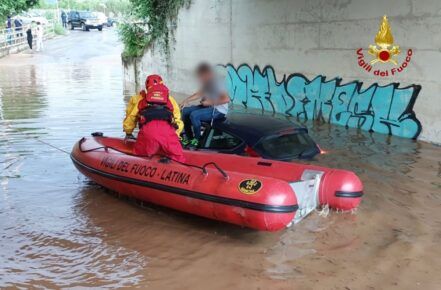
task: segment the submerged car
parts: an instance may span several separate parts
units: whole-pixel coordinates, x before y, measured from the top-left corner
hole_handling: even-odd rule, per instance
[[[284,119],[281,119],[263,115],[243,113],[230,113],[226,119],[213,122],[213,124],[206,124],[198,150],[208,150],[223,153],[260,157],[268,159],[279,160],[310,159],[321,152],[319,147],[308,134],[307,128]]]

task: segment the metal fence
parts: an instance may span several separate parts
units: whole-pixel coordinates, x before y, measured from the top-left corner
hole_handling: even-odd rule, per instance
[[[27,44],[27,35],[26,33],[27,27],[26,25],[20,28],[0,29],[0,51],[8,50]],[[44,39],[51,37],[55,34],[55,24],[51,22],[47,23],[49,24],[43,26],[44,32]],[[34,38],[33,39],[34,45],[36,40],[35,33],[35,26],[32,30]]]

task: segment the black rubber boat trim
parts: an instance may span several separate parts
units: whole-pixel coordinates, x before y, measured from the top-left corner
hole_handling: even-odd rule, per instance
[[[256,203],[219,196],[215,196],[207,194],[169,186],[147,181],[135,179],[106,172],[104,172],[89,166],[77,160],[71,155],[71,158],[74,164],[92,173],[111,179],[136,185],[164,191],[171,193],[202,200],[221,204],[239,207],[259,211],[274,213],[291,213],[297,211],[299,205],[293,205],[281,206]]]
[[[363,196],[363,191],[351,192],[340,191],[336,191],[335,194],[336,197],[349,198],[358,198]]]

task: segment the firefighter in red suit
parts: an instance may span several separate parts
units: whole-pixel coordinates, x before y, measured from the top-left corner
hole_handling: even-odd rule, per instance
[[[182,147],[179,138],[176,133],[176,126],[173,122],[173,106],[169,98],[169,91],[167,87],[160,82],[155,82],[155,79],[153,78],[147,88],[147,92],[143,95],[143,99],[138,103],[139,115],[139,122],[140,130],[134,148],[134,154],[150,156],[157,154],[164,155],[173,160],[180,162],[184,162],[185,160]]]

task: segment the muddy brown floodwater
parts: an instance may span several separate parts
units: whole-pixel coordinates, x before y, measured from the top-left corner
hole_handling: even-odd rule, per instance
[[[68,155],[38,141],[48,142],[67,151],[81,137],[95,131],[122,136],[121,124],[127,92],[123,92],[120,53],[121,48],[113,31],[109,30],[102,33],[74,31],[69,36],[47,42],[45,52],[38,54],[24,53],[0,59],[0,288],[121,287],[159,289],[441,289],[441,148],[430,144],[338,127],[306,123],[313,137],[328,153],[311,162],[315,164],[354,170],[365,184],[365,197],[357,213],[332,213],[324,218],[316,212],[294,227],[277,233],[257,232],[151,206],[142,208],[131,202],[119,199],[88,180],[76,171]]]

